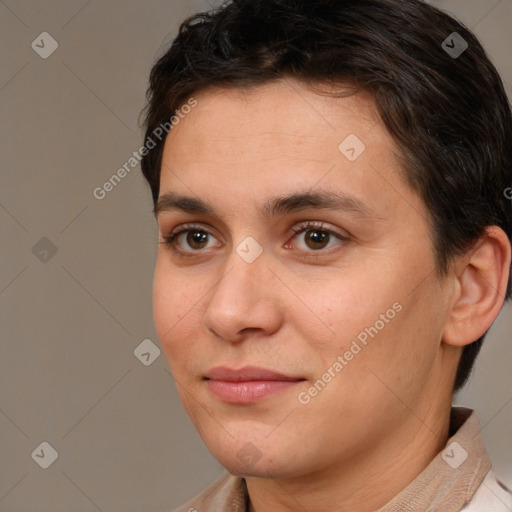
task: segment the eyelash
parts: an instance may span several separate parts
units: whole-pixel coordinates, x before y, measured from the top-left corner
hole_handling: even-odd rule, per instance
[[[163,238],[164,241],[159,242],[177,254],[184,257],[194,257],[189,252],[196,253],[204,252],[202,250],[188,251],[184,251],[176,247],[176,239],[182,234],[195,231],[211,235],[210,232],[200,225],[190,224],[185,224],[177,231]],[[300,233],[314,230],[334,237],[341,241],[345,242],[349,240],[349,236],[345,236],[328,229],[324,229],[324,223],[311,221],[306,221],[293,228],[292,227],[293,239]],[[313,253],[309,256],[317,257],[319,252],[326,252],[321,249],[317,251],[305,251]]]

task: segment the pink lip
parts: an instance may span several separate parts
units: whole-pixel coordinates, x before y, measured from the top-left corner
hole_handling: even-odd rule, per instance
[[[255,367],[247,366],[237,370],[226,367],[217,367],[211,370],[206,374],[205,378],[210,391],[223,401],[230,403],[244,404],[253,403],[279,392],[287,389],[304,380],[304,378],[289,376],[273,371]]]

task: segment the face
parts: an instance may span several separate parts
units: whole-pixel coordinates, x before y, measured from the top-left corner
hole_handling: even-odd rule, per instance
[[[442,330],[446,319],[447,293],[435,274],[427,212],[420,198],[401,179],[396,146],[378,116],[373,100],[361,93],[343,98],[322,97],[296,82],[283,81],[249,90],[211,90],[195,96],[198,104],[170,131],[164,148],[158,217],[160,242],[154,278],[154,322],[184,407],[212,454],[233,474],[288,477],[309,474],[362,457],[405,431],[424,428],[415,416],[425,418],[439,392]],[[415,415],[403,404],[414,404]]]

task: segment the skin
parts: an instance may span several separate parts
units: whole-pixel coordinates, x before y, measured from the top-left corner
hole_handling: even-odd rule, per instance
[[[229,472],[246,477],[252,512],[305,510],[369,512],[383,506],[419,474],[447,442],[452,385],[462,346],[474,340],[489,327],[501,308],[510,260],[510,245],[500,228],[492,228],[472,252],[456,260],[444,278],[436,274],[426,206],[401,178],[395,143],[380,120],[372,98],[362,93],[343,98],[320,96],[300,83],[285,80],[247,90],[208,90],[194,96],[199,103],[168,135],[164,149],[160,193],[172,192],[203,199],[218,211],[216,216],[171,210],[157,213],[160,241],[188,222],[211,234],[199,249],[183,234],[176,243],[182,255],[161,242],[154,273],[154,323],[184,406],[209,450]],[[226,404],[210,392],[203,375],[219,364],[237,368],[254,365],[306,379],[286,390],[250,405]],[[260,213],[263,204],[271,197],[321,189],[333,190],[355,197],[372,210],[371,216],[352,211],[307,209],[269,219]],[[396,302],[403,307],[308,404],[299,403],[297,393],[308,390],[349,348],[359,333],[371,326]],[[311,231],[292,232],[303,221],[324,222],[323,228],[347,237],[342,241],[332,235],[319,247],[311,243]],[[356,134],[367,148],[354,162],[349,161],[337,147],[350,134]],[[253,263],[247,263],[235,250],[248,235],[254,238],[264,251]],[[236,455],[250,443],[259,460],[249,465]]]

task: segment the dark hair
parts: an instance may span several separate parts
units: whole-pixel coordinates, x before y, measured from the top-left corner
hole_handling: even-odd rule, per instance
[[[512,209],[506,191],[512,182],[512,114],[501,79],[476,37],[463,25],[442,11],[420,0],[232,0],[211,11],[194,15],[185,20],[171,46],[151,70],[144,121],[146,144],[159,126],[167,122],[188,98],[211,87],[236,88],[252,87],[278,80],[293,78],[311,86],[349,86],[372,93],[384,123],[399,147],[405,181],[420,195],[430,212],[431,231],[438,275],[446,274],[450,259],[469,250],[489,225],[498,225],[512,238]],[[158,199],[164,138],[141,159],[142,171],[151,188],[154,205]],[[463,349],[454,385],[455,392],[466,382],[485,335]],[[461,55],[449,54],[450,48],[463,48],[454,31],[469,45]],[[511,298],[510,275],[505,299]]]

